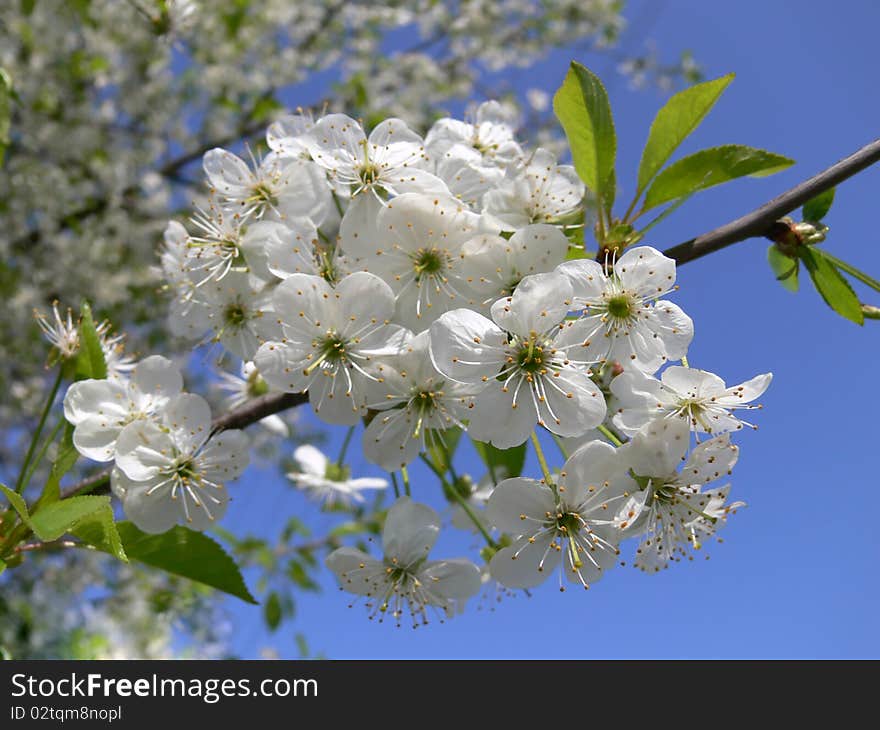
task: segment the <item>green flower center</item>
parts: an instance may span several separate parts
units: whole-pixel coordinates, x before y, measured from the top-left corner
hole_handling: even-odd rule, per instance
[[[346,465],[341,465],[335,462],[328,462],[325,468],[325,478],[331,481],[338,482],[343,482],[348,480],[351,475],[351,469]]]
[[[629,319],[633,314],[634,308],[632,298],[625,294],[619,294],[609,298],[607,302],[607,311],[614,319]]]
[[[380,172],[379,168],[369,161],[360,168],[360,181],[366,186],[372,185],[378,181],[380,176]]]
[[[530,374],[538,373],[546,369],[547,358],[543,346],[530,339],[528,342],[520,346],[516,356],[516,361],[520,370]]]
[[[424,277],[431,277],[443,271],[446,267],[446,262],[444,253],[433,246],[432,248],[421,248],[412,257],[414,271],[416,280],[419,281]]]
[[[224,312],[224,320],[227,325],[234,328],[239,328],[244,325],[247,318],[247,313],[240,303],[235,303],[228,305]]]

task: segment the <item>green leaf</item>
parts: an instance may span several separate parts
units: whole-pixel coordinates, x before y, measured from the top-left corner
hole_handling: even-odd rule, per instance
[[[108,501],[106,505],[81,521],[70,530],[71,534],[83,539],[82,534],[91,536],[100,533],[107,552],[123,562],[129,561],[116,526],[113,510]]]
[[[426,441],[431,459],[437,468],[444,473],[450,469],[462,432],[461,428],[456,427],[442,430],[432,430],[426,436]]]
[[[264,619],[270,631],[275,631],[280,625],[282,618],[282,610],[281,601],[276,591],[272,591],[264,604]]]
[[[699,125],[715,104],[734,77],[732,73],[725,76],[693,86],[674,95],[658,112],[651,126],[648,139],[642,154],[638,174],[637,199],[678,147]]]
[[[6,568],[6,563],[1,558],[0,561],[0,575],[1,575],[5,572]]]
[[[562,85],[554,96],[553,109],[564,129],[571,149],[575,168],[580,178],[599,200],[599,205],[607,208],[609,200],[613,201],[614,171],[616,151],[616,137],[612,114],[606,90],[597,76],[580,64],[573,61]]]
[[[60,497],[60,481],[74,466],[79,457],[79,453],[74,446],[72,440],[74,426],[68,422],[65,427],[60,446],[45,486],[36,507],[58,501]]]
[[[130,561],[136,561],[203,584],[237,597],[246,602],[253,604],[258,604],[247,588],[238,567],[232,559],[217,542],[202,533],[180,526],[158,535],[144,533],[129,521],[121,521],[116,526],[124,549]],[[105,552],[113,552],[100,532],[92,528],[77,530],[77,537]]]
[[[798,291],[799,287],[798,275],[799,271],[799,260],[788,256],[782,253],[774,243],[768,249],[767,254],[768,262],[776,277],[783,287],[790,291],[794,292]]]
[[[30,525],[36,535],[42,540],[48,541],[55,540],[69,532],[77,525],[85,521],[91,521],[100,517],[97,513],[103,510],[110,510],[110,496],[100,496],[88,495],[73,497],[45,505],[35,510],[30,519]]]
[[[30,526],[30,518],[27,506],[25,500],[17,493],[3,484],[0,484],[0,489],[6,496],[12,506],[19,515],[23,522],[29,526]]]
[[[643,211],[707,188],[744,176],[761,177],[776,173],[792,165],[794,160],[763,150],[741,145],[725,145],[699,151],[672,164],[658,175],[648,190],[643,207]]]
[[[79,378],[105,379],[107,375],[106,363],[100,341],[88,302],[84,301],[81,307],[80,333],[81,347],[77,357],[77,374]]]
[[[526,457],[526,444],[506,449],[500,449],[490,444],[474,440],[473,444],[479,456],[489,470],[493,480],[497,482],[502,479],[519,476],[522,472]]]
[[[832,187],[805,203],[802,210],[803,220],[814,223],[821,221],[827,214],[832,206],[835,194],[835,188]]]
[[[836,312],[845,318],[860,325],[864,324],[864,317],[859,300],[852,288],[830,261],[825,258],[821,250],[804,246],[800,252],[800,256],[809,272],[816,289],[828,305]]]

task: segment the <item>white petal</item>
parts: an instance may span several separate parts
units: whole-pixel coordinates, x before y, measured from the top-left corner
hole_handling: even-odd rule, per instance
[[[395,560],[402,567],[410,566],[427,555],[437,538],[440,527],[440,516],[429,506],[413,502],[409,497],[401,497],[389,509],[383,531],[383,543],[386,559]]]
[[[357,195],[352,198],[341,221],[339,233],[342,248],[346,255],[358,258],[370,259],[375,253],[381,237],[377,227],[378,214],[385,208],[378,197],[368,190]]]
[[[566,277],[556,273],[542,273],[525,277],[517,286],[512,296],[497,301],[491,308],[492,319],[503,329],[526,337],[532,332],[540,333],[546,332],[557,325],[563,320],[571,307],[572,289]]]
[[[115,445],[122,428],[119,424],[103,416],[93,416],[82,420],[76,425],[73,435],[73,443],[78,452],[87,458],[100,462],[112,461],[115,454]]]
[[[678,360],[685,356],[694,335],[694,327],[691,318],[676,305],[664,300],[656,302],[652,309],[648,324],[651,331],[658,335],[663,344],[665,357],[669,360]]]
[[[648,299],[655,299],[661,296],[673,288],[676,276],[675,264],[674,260],[665,256],[656,249],[646,246],[641,246],[627,250],[617,261],[614,266],[614,270],[625,289],[631,290]]]
[[[142,531],[151,534],[160,534],[174,527],[182,517],[182,511],[177,503],[158,491],[148,495],[147,493],[159,479],[138,482],[132,481],[119,469],[114,469],[111,473],[111,489],[120,499],[125,515]]]
[[[156,424],[150,421],[136,421],[123,428],[116,441],[116,466],[132,480],[143,481],[152,479],[158,475],[161,470],[170,466],[175,456],[175,446],[170,436]]]
[[[559,564],[561,553],[551,546],[553,534],[540,535],[532,544],[527,537],[519,538],[513,545],[504,548],[496,553],[490,561],[490,571],[493,578],[501,584],[509,588],[531,588],[543,583]]]
[[[545,398],[543,403],[539,402],[542,425],[552,432],[561,436],[569,437],[582,435],[602,423],[606,414],[606,405],[604,397],[600,389],[585,372],[570,368],[565,368],[560,371],[557,378],[549,375],[540,379]]]
[[[718,398],[717,402],[722,405],[729,406],[751,402],[762,395],[769,386],[772,379],[772,373],[766,373],[755,377],[739,385],[729,388],[723,396]]]
[[[203,158],[203,167],[210,183],[221,194],[231,197],[239,197],[249,194],[250,189],[256,182],[255,177],[244,161],[229,151],[220,148],[216,148],[207,152]]]
[[[133,401],[143,410],[151,410],[163,407],[169,399],[179,394],[183,387],[183,380],[180,371],[172,361],[158,355],[154,355],[146,358],[138,363],[132,371],[129,389]]]
[[[431,359],[438,372],[451,379],[462,383],[479,385],[484,382],[484,378],[493,378],[500,370],[505,361],[504,348],[507,336],[492,322],[478,313],[465,309],[459,309],[445,314],[432,324],[429,333]]]
[[[109,421],[125,417],[129,413],[126,388],[116,381],[87,379],[72,384],[65,395],[63,407],[66,420],[75,426],[84,420],[96,416],[103,416]]]
[[[479,569],[470,561],[465,559],[451,559],[447,560],[426,562],[416,576],[423,583],[431,598],[440,597],[440,601],[428,600],[434,605],[445,606],[448,601],[458,602],[467,600],[479,592],[481,585],[481,578]]]
[[[638,476],[667,478],[675,474],[678,467],[683,463],[690,444],[689,424],[683,419],[658,419],[650,423],[633,437],[620,451],[620,456],[633,470]]]
[[[725,433],[720,436],[711,439],[702,443],[693,450],[682,470],[679,482],[686,485],[702,485],[729,475],[738,458],[738,447],[730,443],[729,434]]]
[[[556,267],[555,271],[565,276],[571,285],[572,289],[572,295],[576,301],[594,300],[602,295],[607,285],[607,280],[602,267],[598,262],[588,259],[579,259],[572,261],[566,261]]]
[[[339,326],[341,334],[360,332],[370,322],[381,323],[391,318],[394,311],[394,295],[390,287],[376,275],[366,272],[356,272],[343,278],[336,286],[335,294],[338,300]]]
[[[214,435],[208,442],[200,453],[198,459],[198,466],[203,469],[206,478],[214,482],[224,483],[238,478],[247,466],[249,459],[249,440],[243,430],[227,430]]]
[[[538,531],[542,522],[548,519],[546,514],[555,515],[556,503],[552,490],[546,485],[533,479],[517,477],[500,482],[488,500],[487,512],[490,523],[499,530],[514,535],[531,535]]]
[[[522,382],[515,405],[513,399],[516,385],[511,385],[507,393],[503,392],[500,384],[492,378],[487,387],[474,398],[474,407],[470,412],[469,435],[478,440],[488,442],[499,448],[505,449],[524,443],[533,431],[537,423],[538,417],[533,399],[526,382]]]
[[[171,436],[178,448],[185,453],[194,453],[207,439],[211,430],[211,409],[206,400],[200,396],[188,393],[182,393],[170,400],[163,414],[163,420],[165,424],[173,432]]]
[[[328,568],[335,574],[343,589],[356,595],[371,596],[376,595],[377,589],[376,575],[381,575],[384,568],[383,564],[362,551],[349,547],[343,547],[335,550],[328,555],[325,561]]]
[[[322,478],[325,476],[328,459],[320,450],[309,444],[305,444],[296,448],[293,454],[293,458],[297,465],[300,471]]]

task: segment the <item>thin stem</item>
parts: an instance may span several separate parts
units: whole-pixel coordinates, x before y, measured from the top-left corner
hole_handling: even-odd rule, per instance
[[[398,482],[396,474],[393,472],[389,472],[390,476],[391,476],[392,484],[396,499],[400,499],[400,491]]]
[[[548,486],[553,486],[554,483],[552,475],[538,438],[537,434],[533,431],[531,434],[531,440],[545,480]]]
[[[682,356],[681,358],[681,362],[683,366],[683,367],[688,368],[690,367],[686,356]]]
[[[405,466],[400,468],[400,470],[406,496],[412,497],[411,496],[410,482],[408,472]]]
[[[73,541],[65,540],[58,540],[47,542],[39,542],[16,546],[13,553],[19,553],[33,551],[53,551],[68,548],[80,547],[81,545]]]
[[[337,461],[337,466],[343,467],[346,453],[354,432],[356,426],[352,425],[349,428],[343,441]]]
[[[569,457],[568,450],[563,442],[561,437],[551,432],[551,435],[563,459],[567,461]]]
[[[844,271],[859,281],[868,286],[876,291],[880,292],[880,282],[851,265],[834,256],[824,249],[822,249],[822,255],[838,268]]]
[[[499,547],[493,539],[483,523],[470,505],[458,491],[455,486],[450,484],[443,473],[439,469],[425,454],[420,454],[421,459],[440,480],[446,494],[450,495],[462,509],[481,534],[489,546],[496,549]]]
[[[611,443],[618,447],[622,446],[623,444],[622,440],[607,427],[603,424],[597,425],[597,428]]]
[[[48,448],[54,441],[59,431],[65,423],[65,419],[61,418],[53,429],[30,466],[23,483],[22,492],[26,489],[31,479],[39,464],[42,460]]]
[[[61,383],[62,375],[61,369],[59,366],[55,380],[42,412],[40,419],[25,456],[19,476],[16,483],[16,492],[21,494],[25,484],[25,476],[26,474],[49,413],[53,404]]]

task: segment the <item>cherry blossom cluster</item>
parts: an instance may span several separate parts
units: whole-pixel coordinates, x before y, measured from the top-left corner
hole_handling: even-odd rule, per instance
[[[227,430],[216,434],[212,432],[210,405],[201,396],[183,392],[183,377],[172,361],[154,354],[134,364],[127,374],[111,370],[109,378],[80,380],[69,387],[64,399],[65,419],[74,426],[72,441],[79,454],[98,462],[114,462],[111,474],[111,489],[121,502],[126,515],[141,529],[149,533],[162,533],[179,523],[202,531],[225,514],[229,499],[225,483],[238,477],[247,465],[249,456],[247,436],[240,430]]]
[[[410,614],[414,623],[427,621],[429,610],[453,616],[487,579],[509,589],[532,588],[553,574],[587,588],[619,561],[621,541],[637,539],[635,566],[654,572],[702,545],[743,502],[728,502],[729,485],[716,485],[730,474],[738,455],[729,433],[751,425],[734,414],[750,408],[771,382],[769,373],[730,388],[717,375],[690,367],[685,358],[694,333],[692,320],[669,298],[676,290],[676,263],[648,245],[590,260],[568,242],[572,226],[583,225],[585,190],[574,170],[545,149],[527,150],[516,140],[512,114],[497,102],[486,102],[470,120],[439,119],[423,138],[399,119],[385,119],[367,134],[360,122],[342,114],[285,117],[268,128],[266,156],[244,158],[216,148],[203,157],[210,195],[187,224],[168,224],[161,265],[172,298],[168,323],[173,332],[194,342],[218,344],[243,362],[241,383],[260,382],[263,390],[307,394],[313,413],[326,424],[364,427],[362,447],[366,459],[393,473],[445,443],[444,431],[461,428],[474,440],[505,450],[533,441],[543,472],[542,479],[496,473],[464,491],[454,524],[466,516],[488,541],[484,571],[466,559],[427,561],[442,522],[434,509],[401,496],[386,514],[381,561],[351,547],[336,549],[326,560],[343,588],[363,598],[373,616]],[[150,357],[135,365],[129,378],[75,383],[64,405],[80,452],[99,461],[115,460],[113,487],[128,515],[145,530],[161,531],[179,521],[203,529],[226,508],[225,481],[237,477],[247,461],[246,442],[238,431],[211,434],[209,407],[200,397],[181,393],[181,376],[165,358]],[[332,462],[312,446],[296,451],[294,482],[327,502],[361,503],[363,490],[386,488],[384,479],[353,479],[343,462]],[[552,433],[566,459],[552,470],[540,446],[539,432]]]

